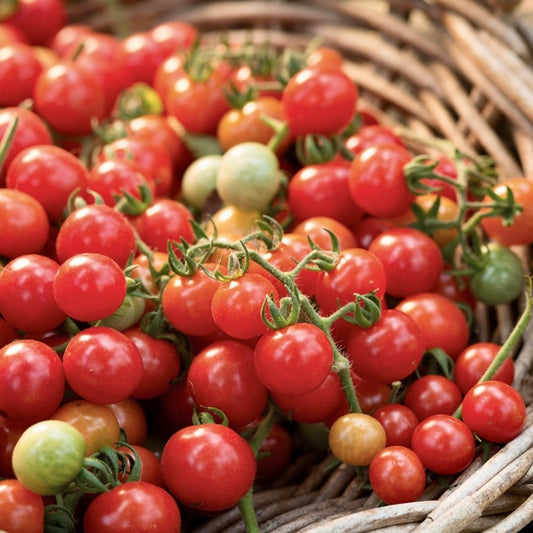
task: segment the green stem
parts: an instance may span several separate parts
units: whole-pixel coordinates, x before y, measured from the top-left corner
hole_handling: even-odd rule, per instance
[[[267,414],[261,421],[258,425],[250,441],[250,445],[256,456],[265,438],[268,434],[277,420],[278,418],[278,414],[275,408],[272,404],[269,404],[269,409]]]
[[[16,129],[18,124],[18,117],[14,117],[7,128],[3,137],[0,143],[0,170],[5,160],[15,134]]]
[[[524,333],[532,318],[533,312],[533,293],[532,295],[533,280],[531,276],[527,276],[526,281],[526,300],[524,309],[519,319],[511,332],[499,350],[496,356],[478,382],[481,383],[492,379],[497,371],[512,354],[514,350]],[[453,416],[460,418],[462,413],[462,404],[455,411]]]
[[[238,507],[242,517],[247,533],[260,533],[259,525],[258,524],[253,502],[253,496],[252,489],[249,490],[241,499],[238,503]]]
[[[125,19],[124,13],[122,9],[120,0],[105,0],[106,8],[110,17],[114,33],[120,38],[124,38],[128,36],[131,32]]]

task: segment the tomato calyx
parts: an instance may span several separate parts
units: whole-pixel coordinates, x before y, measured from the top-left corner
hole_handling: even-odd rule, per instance
[[[146,83],[138,82],[129,87],[121,92],[117,100],[117,104],[116,115],[123,120],[130,120],[144,115],[153,114],[162,114],[163,110],[163,103],[158,93]]]

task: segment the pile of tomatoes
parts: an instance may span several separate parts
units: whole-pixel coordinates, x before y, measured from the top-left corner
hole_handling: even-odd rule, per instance
[[[122,38],[68,22],[61,0],[18,0],[0,24],[0,529],[12,532],[81,531],[88,533],[139,531],[177,532],[205,516],[239,505],[248,531],[258,531],[251,494],[279,478],[297,456],[315,445],[352,466],[386,505],[417,500],[430,481],[463,472],[485,443],[508,443],[524,430],[526,403],[514,386],[513,343],[479,342],[472,317],[477,305],[495,306],[525,300],[526,310],[531,308],[527,270],[515,249],[533,242],[533,181],[521,176],[500,180],[491,162],[428,144],[428,153],[414,153],[405,138],[361,107],[357,87],[344,70],[341,53],[322,45],[303,50],[278,50],[266,44],[207,39],[194,26],[176,20]]]

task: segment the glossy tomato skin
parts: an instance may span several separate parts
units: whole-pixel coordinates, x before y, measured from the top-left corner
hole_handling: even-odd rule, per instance
[[[411,447],[420,458],[427,469],[435,473],[445,475],[454,475],[464,470],[472,461],[475,455],[475,441],[471,430],[464,422],[450,415],[442,414],[437,414],[428,417],[420,422],[415,429],[412,436]]]
[[[140,215],[134,219],[134,226],[138,233],[140,238],[153,250],[163,252],[167,252],[167,245],[169,240],[179,242],[183,239],[191,244],[194,240],[194,234],[190,222],[193,218],[192,214],[185,205],[180,202],[167,198],[158,198]]]
[[[395,308],[409,314],[419,325],[423,331],[425,340],[425,350],[438,347],[445,351],[448,356],[455,360],[461,351],[466,348],[470,337],[469,325],[465,314],[455,303],[444,296],[431,292],[415,294],[402,300]]]
[[[372,124],[361,127],[358,131],[347,138],[345,142],[346,148],[355,155],[367,148],[383,143],[396,144],[400,146],[405,146],[401,138],[396,135],[391,128],[388,127],[381,124]]]
[[[55,35],[63,26],[67,20],[67,14],[65,4],[60,0],[19,0],[16,11],[4,20],[4,22],[11,24],[20,30],[27,38],[31,44],[41,46],[47,46],[51,41]],[[46,24],[42,23],[46,20]]]
[[[414,412],[420,421],[434,414],[453,414],[460,404],[463,398],[462,393],[454,381],[441,375],[435,374],[428,374],[417,379],[408,386],[404,398],[404,404]]]
[[[318,277],[315,292],[316,299],[322,311],[327,314],[334,312],[338,307],[355,301],[355,295],[366,295],[372,292],[380,299],[384,298],[387,286],[386,274],[382,264],[378,257],[372,252],[358,247],[341,250],[337,262],[332,270],[321,272]]]
[[[510,441],[520,434],[524,426],[526,418],[526,409],[524,400],[518,391],[511,386],[500,381],[492,380],[474,385],[465,395],[462,408],[462,416],[465,423],[481,438],[488,441],[498,443],[505,443]]]
[[[88,322],[94,321],[105,318],[117,311],[123,302],[126,295],[126,278],[120,266],[112,259],[105,255],[97,253],[80,253],[72,256],[62,263],[56,273],[53,283],[53,293],[58,307],[73,319]]]
[[[57,63],[42,71],[36,81],[33,96],[37,113],[55,130],[63,134],[72,135],[86,135],[91,133],[93,120],[100,120],[104,118],[105,112],[105,98],[102,86],[89,70],[74,62],[66,61]]]
[[[358,242],[354,234],[348,226],[331,217],[325,216],[312,216],[295,224],[291,229],[292,232],[301,235],[308,236],[320,249],[328,250],[332,250],[332,243],[330,233],[331,231],[337,238],[340,250],[358,247]]]
[[[399,227],[382,233],[375,238],[369,246],[369,250],[376,255],[383,265],[387,279],[387,293],[397,298],[404,298],[417,293],[433,291],[438,283],[440,274],[445,266],[439,247],[433,239],[415,228]]]
[[[386,435],[383,426],[374,418],[370,415],[361,413],[349,413],[340,417],[334,422],[330,428],[328,440],[331,451],[340,461],[357,466],[366,466],[370,464],[374,455],[384,448],[386,444]]]
[[[127,438],[127,442],[133,445],[145,445],[148,437],[148,419],[144,406],[141,401],[131,397],[106,405],[115,416],[121,429],[125,432]]]
[[[350,227],[354,225],[363,216],[364,212],[352,199],[349,193],[348,182],[350,171],[350,162],[342,160],[316,164],[308,165],[301,168],[294,174],[289,182],[288,191],[288,202],[296,223],[314,216],[325,216],[330,217]]]
[[[24,431],[31,424],[27,423],[18,423],[8,419],[5,415],[0,415],[0,476],[3,478],[15,478],[12,463],[12,457],[14,446]]]
[[[21,331],[37,333],[43,333],[56,328],[65,320],[66,314],[58,308],[53,293],[53,281],[60,265],[47,256],[36,254],[26,254],[13,259],[0,271],[0,313],[11,325]]]
[[[21,151],[26,148],[31,146],[38,145],[52,144],[52,139],[50,131],[44,121],[34,112],[21,106],[14,107],[5,107],[0,110],[0,138],[3,137],[11,122],[16,118],[18,122],[10,145],[7,151],[3,165],[0,171],[1,183],[13,158]]]
[[[471,344],[462,351],[457,358],[454,365],[454,380],[461,391],[464,394],[479,381],[498,353],[501,347],[499,344],[488,342],[478,342]],[[512,358],[507,358],[492,377],[493,380],[497,380],[512,385],[515,372],[514,362]]]
[[[195,355],[187,373],[187,385],[199,411],[203,411],[210,407],[216,407],[224,412],[231,427],[237,428],[246,425],[260,416],[267,404],[268,391],[256,374],[254,366],[254,352],[252,348],[239,341],[228,340],[216,342],[208,346]]]
[[[29,44],[13,42],[8,44],[0,45],[0,82],[2,86],[2,92],[0,96],[0,104],[2,107],[17,106],[25,100],[32,97],[36,79],[44,67],[37,57],[35,50]]]
[[[83,529],[85,533],[110,533],[143,532],[151,530],[155,530],[161,533],[179,533],[181,529],[181,515],[177,504],[170,494],[164,489],[151,483],[142,481],[131,481],[115,487],[108,492],[101,493],[90,503],[83,517]]]
[[[68,423],[78,429],[83,436],[86,446],[86,450],[85,454],[88,456],[94,453],[103,446],[112,446],[119,440],[120,434],[120,428],[117,420],[113,413],[107,406],[84,400],[74,400],[63,403],[50,417],[53,420],[60,420]]]
[[[309,134],[323,134],[338,133],[347,127],[354,115],[358,97],[358,89],[354,82],[338,67],[307,67],[296,73],[288,82],[282,94],[282,101],[285,117],[288,123],[290,132],[294,137]]]
[[[268,328],[261,315],[261,310],[266,297],[270,296],[276,303],[280,297],[272,282],[262,275],[252,272],[246,272],[241,276],[229,281],[222,282],[216,289],[213,295],[211,303],[211,312],[215,323],[225,333],[237,339],[252,339],[264,333]]]
[[[87,186],[89,173],[82,161],[74,155],[61,147],[53,145],[41,145],[29,147],[23,150],[13,159],[7,172],[6,181],[8,187],[26,192],[38,200],[45,209],[52,222],[57,222],[62,219],[70,196],[76,191],[84,193]]]
[[[415,501],[422,495],[426,485],[426,470],[418,455],[409,448],[401,446],[388,446],[376,454],[369,466],[369,481],[376,495],[387,504],[397,504]]]
[[[205,273],[204,269],[199,269],[190,276],[173,276],[164,287],[161,301],[163,310],[170,323],[178,330],[188,335],[200,336],[214,333],[219,329],[211,312],[211,304],[214,294],[221,282]],[[209,270],[215,270],[218,266],[208,263],[204,266]]]
[[[491,306],[509,303],[515,299],[522,293],[524,285],[523,280],[523,266],[517,255],[511,248],[491,241],[487,246],[487,254],[482,263],[469,279],[469,288],[474,297],[487,305]]]
[[[85,455],[85,442],[79,430],[66,422],[58,420],[43,420],[28,427],[23,433],[15,445],[13,452],[13,468],[16,476],[27,489],[44,496],[55,494],[68,486],[80,472]]]
[[[11,533],[43,533],[44,529],[44,504],[41,496],[25,488],[19,480],[13,479],[0,480],[0,528]]]
[[[65,389],[65,380],[60,358],[51,347],[39,341],[31,339],[17,339],[0,349],[0,410],[11,419],[20,423],[31,423],[46,419],[55,411],[61,402]]]
[[[517,245],[526,245],[531,243],[533,238],[533,183],[530,179],[523,177],[514,177],[501,180],[493,187],[493,192],[502,198],[506,197],[508,187],[512,192],[514,200],[517,204],[522,206],[522,212],[514,217],[513,225],[504,225],[502,221],[501,217],[487,217],[483,218],[481,223],[483,228],[490,238],[501,244],[508,246]],[[494,201],[488,196],[483,200],[488,203]]]
[[[49,221],[45,209],[37,200],[25,192],[0,187],[0,226],[2,230],[2,238],[0,242],[0,255],[11,259],[23,254],[38,253],[42,250],[48,238],[50,231]]]
[[[379,407],[372,412],[372,415],[381,423],[385,430],[387,439],[387,446],[399,446],[410,447],[412,434],[419,421],[418,417],[412,409],[402,403],[388,403]]]
[[[203,424],[195,426],[188,426],[174,433],[167,441],[162,451],[161,462],[164,480],[168,489],[180,503],[202,511],[219,511],[234,506],[251,488],[255,478],[257,468],[255,456],[248,442],[235,431],[228,427],[218,424]]]
[[[121,332],[105,326],[94,326],[82,330],[71,339],[65,350],[63,357],[63,366],[66,379],[69,385],[81,398],[98,403],[110,404],[128,398],[140,381],[142,374],[142,359],[138,349],[133,342]]]
[[[135,344],[139,351],[143,362],[143,373],[140,381],[136,388],[132,393],[132,397],[138,399],[149,399],[154,398],[165,392],[170,386],[170,382],[177,377],[180,372],[181,366],[181,361],[179,352],[175,345],[166,339],[159,339],[147,334],[139,327],[134,327],[124,330],[124,334]]]
[[[97,253],[105,255],[117,262],[121,267],[125,267],[131,254],[135,254],[136,248],[136,239],[134,230],[127,218],[121,213],[107,205],[95,204],[78,208],[68,215],[62,224],[56,237],[55,246],[58,260],[62,263],[74,255],[82,253]]]
[[[309,393],[321,384],[329,375],[333,361],[333,351],[329,340],[323,331],[315,325],[308,323],[296,323],[277,330],[269,330],[260,337],[255,347],[254,365],[259,378],[270,391],[284,394],[295,395]]]
[[[422,359],[424,352],[424,343],[422,330],[410,316],[400,311],[393,309],[385,309],[376,323],[367,328],[358,327],[353,329],[348,338],[346,349],[354,370],[359,376],[365,379],[388,383],[404,379],[416,370]]]
[[[392,217],[402,215],[410,206],[414,199],[414,196],[407,187],[402,168],[411,160],[411,155],[404,147],[397,144],[389,144],[385,143],[371,146],[358,153],[352,161],[349,182],[349,187],[352,198],[364,211],[371,215],[379,217]]]

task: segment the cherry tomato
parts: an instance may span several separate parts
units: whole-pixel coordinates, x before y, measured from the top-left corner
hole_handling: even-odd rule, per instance
[[[0,188],[0,226],[2,230],[2,238],[0,242],[0,255],[11,259],[23,254],[40,253],[48,238],[50,230],[49,222],[45,209],[35,198],[24,192],[11,189]]]
[[[193,218],[192,214],[181,202],[173,200],[169,198],[158,198],[141,214],[134,219],[134,226],[143,242],[150,247],[150,249],[165,253],[167,252],[167,246],[169,241],[181,242],[182,237],[187,242],[192,243],[194,240],[194,234],[190,222]]]
[[[213,297],[221,282],[208,275],[203,269],[198,269],[192,276],[174,276],[168,281],[163,290],[161,301],[162,308],[169,322],[178,330],[188,335],[199,336],[211,334],[219,329],[211,312],[211,306]],[[208,270],[214,270],[218,267],[211,262],[204,265]]]
[[[124,159],[118,158],[99,162],[93,166],[88,177],[87,189],[91,192],[97,193],[106,205],[113,207],[128,194],[141,201],[141,187],[147,187],[153,198],[155,195],[156,189],[151,177],[138,163],[130,159]]]
[[[344,224],[333,218],[325,216],[315,216],[304,219],[300,222],[295,224],[291,232],[302,235],[307,236],[319,247],[324,250],[331,250],[331,237],[328,231],[332,232],[338,239],[340,249],[354,248],[358,246],[358,242],[350,228]]]
[[[35,84],[33,98],[36,111],[53,129],[60,133],[68,135],[86,135],[92,133],[92,125],[94,120],[99,121],[103,119],[105,114],[105,98],[102,86],[89,69],[69,60],[55,64],[43,70],[39,75]]]
[[[376,255],[383,265],[387,279],[387,293],[398,298],[403,298],[418,293],[432,291],[437,286],[440,274],[443,269],[443,259],[439,248],[435,241],[424,233],[414,228],[400,227],[382,233],[375,238],[369,246],[369,250]]]
[[[393,219],[370,216],[366,216],[359,221],[358,221],[353,230],[353,232],[361,248],[368,249],[373,239],[383,232],[398,227],[398,224]]]
[[[97,253],[81,253],[70,257],[59,266],[53,282],[53,292],[58,307],[69,316],[76,320],[88,322],[99,320],[113,314],[121,305],[126,295],[126,278],[120,266],[108,256]]]
[[[517,298],[524,289],[524,272],[522,264],[516,253],[506,246],[491,241],[487,246],[485,255],[481,263],[469,279],[469,289],[474,297],[487,305],[492,306],[509,303]]]
[[[247,345],[239,341],[227,340],[212,343],[195,355],[187,373],[187,385],[199,411],[204,411],[211,407],[215,407],[223,411],[227,417],[230,426],[236,428],[250,423],[261,415],[267,404],[267,390],[256,374],[254,366],[254,350]]]
[[[347,138],[345,142],[346,148],[355,155],[367,148],[383,143],[394,144],[405,147],[404,143],[400,137],[390,128],[381,124],[372,124],[361,127],[358,131]]]
[[[247,441],[231,428],[218,424],[201,424],[196,426],[188,426],[174,433],[167,441],[162,452],[161,463],[165,484],[173,496],[181,503],[201,511],[219,511],[234,506],[249,491],[253,484],[257,468],[255,456]]]
[[[254,364],[258,377],[270,391],[283,394],[296,395],[309,393],[320,385],[329,375],[333,361],[333,351],[329,340],[324,332],[315,325],[303,322],[293,324],[277,330],[269,330],[260,337],[255,348]]]
[[[123,158],[135,161],[142,169],[149,179],[155,185],[155,193],[157,197],[167,197],[173,187],[173,166],[171,156],[164,145],[156,144],[155,140],[142,133],[132,133],[105,144],[96,156],[96,161],[101,162],[110,159]]]
[[[348,126],[354,115],[358,97],[358,90],[356,84],[340,68],[329,66],[327,67],[308,67],[304,68],[292,76],[285,87],[282,94],[282,102],[285,116],[292,136],[298,136],[308,134],[322,134],[339,133]]]
[[[0,411],[6,414],[8,418],[18,422],[31,423],[46,419],[57,409],[62,400],[65,389],[65,380],[60,358],[52,348],[40,341],[31,339],[18,339],[0,348]]]
[[[407,387],[404,398],[404,404],[414,412],[420,421],[434,414],[453,414],[460,404],[463,398],[462,394],[455,382],[444,376],[436,374],[422,376],[417,379]]]
[[[264,333],[268,328],[261,315],[262,307],[266,297],[270,296],[274,302],[278,301],[279,297],[276,289],[270,280],[254,272],[246,272],[245,274],[232,280],[223,282],[216,288],[211,301],[211,310],[214,322],[223,331],[229,335],[238,339],[251,339]]]
[[[67,13],[65,4],[60,0],[19,0],[17,3],[17,8],[15,12],[2,21],[11,24],[20,30],[28,39],[33,45],[44,46],[48,45],[55,35],[64,25],[67,19]],[[46,24],[42,23],[46,20]]]
[[[140,474],[139,481],[146,482],[165,488],[164,485],[160,461],[159,457],[152,451],[144,446],[128,444],[128,446],[119,446],[116,448],[118,451],[131,457],[132,463],[135,461],[135,457],[134,451],[136,453],[140,463]],[[123,483],[128,480],[131,474],[128,473],[124,474],[119,474],[118,479]]]
[[[413,450],[420,458],[427,469],[435,473],[445,475],[454,475],[466,469],[472,461],[475,455],[475,441],[471,430],[464,422],[450,415],[444,414],[437,414],[428,417],[420,422],[416,427],[412,436],[411,446]]]
[[[245,211],[265,211],[277,192],[280,184],[279,162],[276,156],[266,145],[250,141],[237,144],[228,149],[222,156],[216,178],[216,189],[223,202]]]
[[[371,252],[362,248],[349,248],[343,250],[339,253],[338,260],[333,269],[328,271],[322,271],[318,277],[315,292],[317,302],[324,313],[329,314],[335,311],[338,307],[355,301],[355,295],[365,295],[374,291],[376,296],[380,299],[384,297],[387,285],[385,271],[378,257]]]
[[[118,422],[120,427],[126,433],[127,442],[132,445],[145,445],[148,437],[148,418],[143,404],[135,398],[130,397],[107,405],[107,406],[114,414]]]
[[[401,215],[409,208],[415,197],[407,187],[403,172],[404,166],[411,160],[411,156],[407,149],[397,144],[389,144],[385,143],[371,146],[358,153],[352,160],[349,181],[349,190],[354,201],[366,212],[374,216],[387,218]]]
[[[385,429],[387,440],[387,446],[399,446],[410,447],[412,434],[419,421],[417,416],[414,411],[407,406],[401,403],[388,403],[377,408],[372,414],[382,425]]]
[[[0,110],[0,139],[4,136],[5,132],[14,119],[17,118],[17,125],[11,142],[7,150],[3,165],[0,171],[0,178],[4,178],[12,160],[19,152],[31,146],[40,145],[52,144],[52,139],[50,131],[44,121],[34,112],[21,106],[15,107],[6,107]]]
[[[271,96],[264,96],[248,102],[241,108],[228,110],[219,121],[217,129],[217,137],[224,151],[239,143],[252,141],[261,143],[267,145],[274,133],[271,126],[267,124],[264,118],[272,118],[281,121],[283,120],[283,113],[281,103],[278,98]],[[291,138],[287,135],[275,152],[279,154],[283,153],[288,146]]]
[[[82,330],[69,341],[63,356],[63,366],[66,379],[70,387],[83,399],[97,403],[109,404],[123,400],[129,397],[140,381],[142,374],[142,358],[135,344],[123,333],[105,326],[94,326]]]
[[[17,106],[25,100],[32,97],[36,80],[43,69],[43,65],[38,58],[35,49],[30,45],[23,43],[12,42],[7,44],[0,44],[0,82],[2,86],[2,91],[0,94],[0,106],[4,107],[13,106]]]
[[[488,342],[475,342],[467,347],[460,353],[455,361],[454,368],[454,380],[461,391],[464,394],[479,381],[498,353],[501,347],[499,344]],[[514,362],[512,358],[507,358],[503,364],[502,364],[491,379],[500,381],[512,385],[515,373]]]
[[[510,441],[520,434],[525,425],[526,415],[526,409],[524,400],[518,391],[506,383],[494,380],[490,380],[474,385],[465,395],[462,406],[462,418],[469,428],[481,438],[488,441],[498,443],[505,443]]]
[[[464,313],[455,303],[444,296],[432,292],[415,294],[400,301],[395,308],[410,315],[422,329],[425,341],[425,351],[437,347],[445,351],[448,356],[455,360],[461,351],[467,346],[470,336],[468,321]]]
[[[179,533],[181,529],[181,515],[177,504],[172,496],[163,488],[148,482],[136,481],[122,484],[98,495],[89,505],[83,517],[83,532],[88,533],[124,533],[134,531],[146,531],[150,529],[163,533]]]
[[[426,471],[422,462],[416,453],[408,447],[400,446],[388,446],[376,453],[370,464],[368,473],[370,483],[375,494],[383,501],[388,504],[398,504],[416,501],[422,494],[426,486]]]
[[[292,420],[303,423],[316,423],[323,422],[335,413],[339,408],[345,397],[337,372],[331,371],[324,381],[317,387],[308,393],[299,395],[287,394],[272,392],[271,396],[276,405]]]
[[[4,415],[0,415],[0,477],[5,478],[15,478],[12,463],[12,457],[14,446],[24,431],[32,423],[21,423],[15,422],[9,419]]]
[[[13,450],[13,469],[18,480],[29,490],[39,495],[52,495],[66,488],[75,478],[82,468],[85,455],[85,441],[79,430],[69,423],[58,420],[44,420],[31,425],[22,433]]]
[[[333,454],[341,461],[345,463],[357,466],[366,466],[370,464],[374,456],[386,446],[386,435],[383,426],[374,418],[370,415],[362,413],[349,413],[338,418],[332,425],[329,432],[329,446]]]
[[[44,503],[41,496],[27,489],[19,480],[13,479],[0,480],[0,526],[1,530],[11,533],[43,533],[44,529]]]
[[[9,324],[21,331],[28,332],[46,332],[59,326],[66,319],[66,314],[58,308],[53,292],[53,282],[60,265],[52,259],[40,254],[26,254],[11,260],[0,272],[0,313]]]
[[[20,152],[12,161],[7,172],[6,181],[8,187],[26,192],[35,198],[45,209],[52,223],[62,220],[70,196],[76,191],[84,193],[87,186],[89,173],[82,161],[74,155],[61,147],[53,145],[39,145],[26,148]]]
[[[334,48],[326,46],[321,46],[311,51],[307,57],[306,64],[310,67],[322,67],[327,65],[341,68],[343,64],[343,58],[340,52]]]
[[[226,82],[223,75],[215,68],[204,80],[196,80],[183,70],[178,70],[165,94],[161,95],[168,114],[176,118],[188,132],[215,135],[218,124],[224,114],[229,110],[230,106],[225,94]]]
[[[483,228],[490,238],[503,245],[511,246],[514,245],[526,245],[531,243],[533,239],[533,181],[527,178],[521,177],[514,177],[501,180],[492,188],[493,192],[502,198],[506,198],[508,187],[511,191],[515,202],[522,206],[522,212],[515,216],[512,225],[504,225],[502,221],[501,217],[487,217],[483,218],[481,223]],[[489,203],[494,201],[491,198],[487,196],[483,201]]]
[[[193,46],[198,36],[198,29],[192,24],[179,20],[172,20],[159,23],[150,30],[152,39],[160,46],[164,48],[168,54],[178,51],[186,50]]]
[[[166,339],[159,339],[147,334],[139,327],[134,327],[124,330],[124,334],[135,344],[139,351],[143,362],[143,371],[141,379],[135,390],[131,394],[132,397],[138,399],[147,399],[154,398],[165,392],[170,386],[170,382],[177,377],[180,372],[181,366],[181,361],[179,352],[175,344]]]
[[[416,322],[409,315],[395,309],[386,309],[382,311],[380,319],[368,328],[357,327],[352,330],[348,338],[346,349],[348,356],[352,362],[354,371],[362,378],[385,383],[389,383],[406,378],[418,368],[424,353],[424,343],[423,332]]]
[[[85,442],[86,450],[85,454],[89,456],[104,446],[112,446],[119,440],[120,434],[120,429],[119,424],[114,414],[107,406],[85,400],[72,400],[61,405],[52,415],[49,419],[56,420],[60,420],[68,423],[77,428],[83,436]]]
[[[348,183],[350,172],[350,162],[343,160],[342,160],[304,166],[295,173],[289,182],[288,191],[288,200],[290,209],[294,217],[295,224],[311,217],[324,216],[332,218],[351,228],[362,217],[364,212],[353,200],[349,194]]]
[[[121,267],[125,267],[130,257],[136,253],[136,237],[134,229],[126,217],[108,205],[94,204],[78,208],[68,215],[62,224],[57,235],[55,245],[58,260],[62,263],[74,255],[84,253],[96,253],[105,255],[117,262]]]

